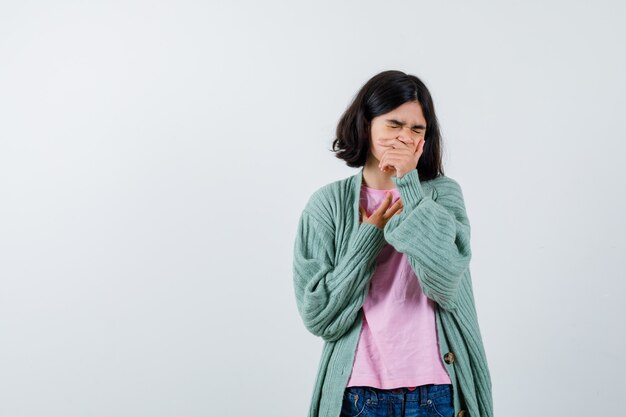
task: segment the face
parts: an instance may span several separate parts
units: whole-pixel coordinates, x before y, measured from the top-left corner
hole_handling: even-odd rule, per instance
[[[398,138],[404,141],[412,138],[415,151],[419,143],[424,137],[426,130],[426,121],[423,114],[421,106],[418,102],[411,101],[403,104],[388,113],[373,118],[371,122],[371,131],[370,148],[368,158],[374,157],[378,161],[386,150],[391,148],[378,142],[382,139]]]

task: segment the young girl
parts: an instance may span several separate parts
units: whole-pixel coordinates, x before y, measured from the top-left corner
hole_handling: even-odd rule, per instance
[[[293,276],[298,311],[307,329],[325,341],[310,405],[309,417],[382,416],[493,417],[491,381],[475,308],[470,271],[470,227],[460,184],[444,174],[441,159],[441,137],[431,95],[420,78],[397,71],[385,71],[373,77],[363,86],[339,122],[332,150],[351,167],[361,167],[358,173],[322,186],[312,194],[300,216],[294,245]]]

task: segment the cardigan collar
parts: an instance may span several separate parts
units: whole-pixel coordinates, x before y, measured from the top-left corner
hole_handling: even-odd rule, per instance
[[[361,167],[358,172],[349,177],[351,180],[350,185],[353,201],[352,200],[353,220],[354,231],[359,226],[360,220],[360,214],[359,212],[361,189],[364,167]],[[430,181],[419,182],[426,195],[430,197],[434,200],[436,200],[437,193],[431,179]]]
[[[360,219],[360,214],[359,210],[360,206],[360,201],[362,181],[363,177],[364,167],[361,167],[357,173],[352,176],[351,189],[353,201],[352,200],[353,208],[353,222],[354,230],[359,227]]]
[[[359,227],[360,219],[360,212],[359,214],[361,187],[364,168],[365,167],[361,167],[357,173],[353,175],[353,179],[352,183],[353,185],[352,189],[353,207],[353,230],[355,230]]]

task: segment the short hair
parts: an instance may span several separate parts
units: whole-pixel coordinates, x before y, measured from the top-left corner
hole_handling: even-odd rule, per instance
[[[380,73],[370,78],[357,94],[353,101],[340,118],[336,130],[336,137],[333,142],[331,151],[336,153],[336,157],[345,161],[349,167],[361,167],[365,165],[368,156],[371,134],[371,120],[375,117],[389,112],[407,102],[415,101],[419,103],[426,121],[425,143],[423,151],[418,162],[419,180],[428,180],[444,174],[441,156],[442,141],[433,101],[430,93],[426,86],[418,77],[395,70],[388,70]]]

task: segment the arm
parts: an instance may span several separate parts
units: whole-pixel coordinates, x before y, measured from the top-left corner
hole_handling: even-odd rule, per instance
[[[470,238],[470,226],[465,207],[462,191],[458,183],[449,177],[441,179],[436,189],[438,194],[437,202],[423,192],[416,168],[399,178],[392,176],[392,180],[400,193],[404,206],[403,213],[390,219],[384,229],[385,239],[399,252],[405,253],[420,282],[424,294],[448,310],[455,308],[459,283],[469,267],[471,257]]]
[[[293,276],[297,306],[306,328],[313,334],[327,341],[336,341],[346,333],[354,322],[367,294],[369,281],[374,270],[376,256],[385,242],[383,230],[370,223],[360,223],[350,238],[347,249],[342,257],[335,263],[334,232],[325,224],[317,220],[306,208],[300,216],[294,247]]]

